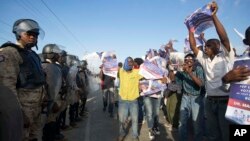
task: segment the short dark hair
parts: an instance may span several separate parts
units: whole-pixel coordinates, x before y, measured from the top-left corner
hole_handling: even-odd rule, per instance
[[[190,53],[189,53],[187,54],[186,54],[184,58],[186,58],[190,56],[190,58],[191,56],[194,60],[195,58],[194,54]]]
[[[123,65],[122,61],[121,63],[120,61],[118,64],[119,67],[122,67]]]
[[[144,62],[142,58],[135,58],[134,61],[135,62],[139,65],[140,65]]]
[[[214,38],[212,39],[207,40],[207,42],[214,42],[220,46],[220,40]]]

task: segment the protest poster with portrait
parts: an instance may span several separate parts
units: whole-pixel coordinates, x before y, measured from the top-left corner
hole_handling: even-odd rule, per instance
[[[115,54],[111,52],[103,52],[101,58],[101,60],[103,64],[103,73],[106,75],[113,77],[117,77],[118,69],[118,64]]]
[[[181,52],[171,52],[170,54],[170,58],[169,59],[171,60],[169,60],[171,64],[171,66],[172,66],[174,70],[178,70],[181,71],[182,69],[182,67],[184,63],[184,58],[185,54]]]
[[[250,77],[249,79],[235,83],[232,83],[231,86],[230,91],[228,104],[225,116],[228,119],[238,124],[245,125],[250,125]],[[244,57],[246,58],[240,58],[234,62],[234,68],[238,66],[247,66],[250,70],[250,58],[248,57]]]
[[[163,70],[155,64],[151,62],[147,61],[144,61],[143,65],[142,63],[139,70],[139,74],[143,76],[144,78],[149,79],[159,79],[163,78],[164,74],[165,74]]]
[[[185,23],[187,27],[190,31],[194,31],[194,33],[200,35],[202,32],[211,27],[214,26],[213,21],[211,16],[212,14],[211,8],[210,4],[208,4],[200,8],[195,11],[190,15],[186,18],[184,23]]]
[[[159,82],[161,80],[141,80],[139,84],[141,92],[140,95],[142,96],[146,96],[150,95],[155,94],[158,92],[162,91],[167,88],[166,84],[161,84],[163,83]]]

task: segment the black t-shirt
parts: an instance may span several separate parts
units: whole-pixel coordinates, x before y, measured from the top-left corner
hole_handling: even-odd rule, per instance
[[[104,84],[103,87],[105,89],[109,88],[114,87],[114,77],[113,77],[103,74],[103,80]]]

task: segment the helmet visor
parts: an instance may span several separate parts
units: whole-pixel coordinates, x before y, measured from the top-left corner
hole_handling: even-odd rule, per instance
[[[40,36],[38,37],[42,39],[43,39],[45,34],[44,30],[38,25],[38,23],[32,20],[26,20],[22,22],[21,22],[17,25],[14,27],[14,32],[20,35],[21,32],[32,32]]]

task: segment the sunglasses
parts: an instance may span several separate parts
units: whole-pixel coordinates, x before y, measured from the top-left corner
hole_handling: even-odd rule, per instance
[[[193,60],[193,58],[189,56],[189,57],[184,58],[184,61]]]

